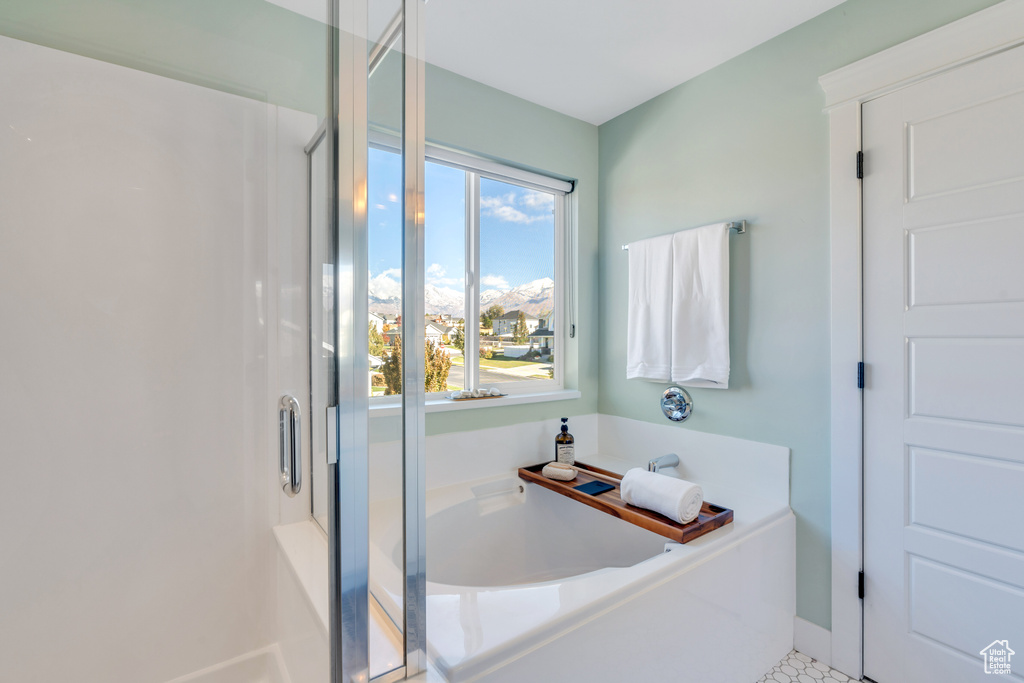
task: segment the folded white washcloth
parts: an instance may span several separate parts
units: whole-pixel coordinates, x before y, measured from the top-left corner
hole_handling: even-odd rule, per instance
[[[622,478],[620,486],[620,498],[628,504],[654,511],[682,524],[690,522],[697,518],[703,503],[703,491],[700,486],[691,482],[633,467]]]
[[[554,462],[546,464],[542,471],[542,475],[546,478],[563,481],[570,481],[576,478],[577,474],[576,469],[565,464]]]

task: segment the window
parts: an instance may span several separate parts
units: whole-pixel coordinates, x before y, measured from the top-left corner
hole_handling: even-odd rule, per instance
[[[572,189],[569,183],[472,157],[428,146],[425,174],[424,321],[428,361],[428,392],[438,395],[460,389],[496,388],[503,393],[531,393],[562,389],[562,354],[566,342],[565,287],[566,194]],[[371,396],[400,394],[395,357],[401,329],[407,322],[401,320],[402,174],[399,156],[385,139],[370,150],[368,171],[369,281]]]

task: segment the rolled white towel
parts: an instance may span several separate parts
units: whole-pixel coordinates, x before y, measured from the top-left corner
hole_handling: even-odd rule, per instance
[[[620,486],[620,497],[625,503],[657,512],[679,523],[685,524],[697,518],[703,503],[703,491],[700,486],[691,482],[648,471],[638,468],[632,468],[622,478]]]
[[[578,471],[574,468],[564,464],[555,462],[550,462],[542,470],[542,475],[546,478],[563,481],[570,481],[576,478]]]

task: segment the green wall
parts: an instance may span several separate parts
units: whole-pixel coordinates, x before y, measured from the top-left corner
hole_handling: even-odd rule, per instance
[[[747,235],[731,237],[731,374],[729,390],[693,389],[694,417],[679,427],[789,446],[792,450],[791,504],[797,516],[797,612],[803,619],[830,628],[829,251],[828,123],[818,76],[990,5],[992,0],[851,0],[667,92],[600,126],[600,254],[598,287],[602,313],[601,322],[599,412],[665,424],[657,403],[664,385],[625,379],[627,256],[619,250],[622,243],[722,220],[747,219],[751,224]]]

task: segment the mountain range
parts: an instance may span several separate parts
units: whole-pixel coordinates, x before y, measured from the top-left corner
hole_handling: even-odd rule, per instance
[[[542,278],[506,290],[498,289],[489,289],[481,292],[481,310],[496,304],[503,307],[505,311],[521,310],[528,314],[535,316],[551,311],[554,306],[554,281],[549,278]],[[428,284],[424,286],[425,306],[425,314],[445,314],[460,318],[464,315],[464,291]],[[369,295],[369,311],[383,315],[397,315],[401,313],[401,301],[399,297],[389,296],[383,291],[375,291],[374,280],[371,280]]]

